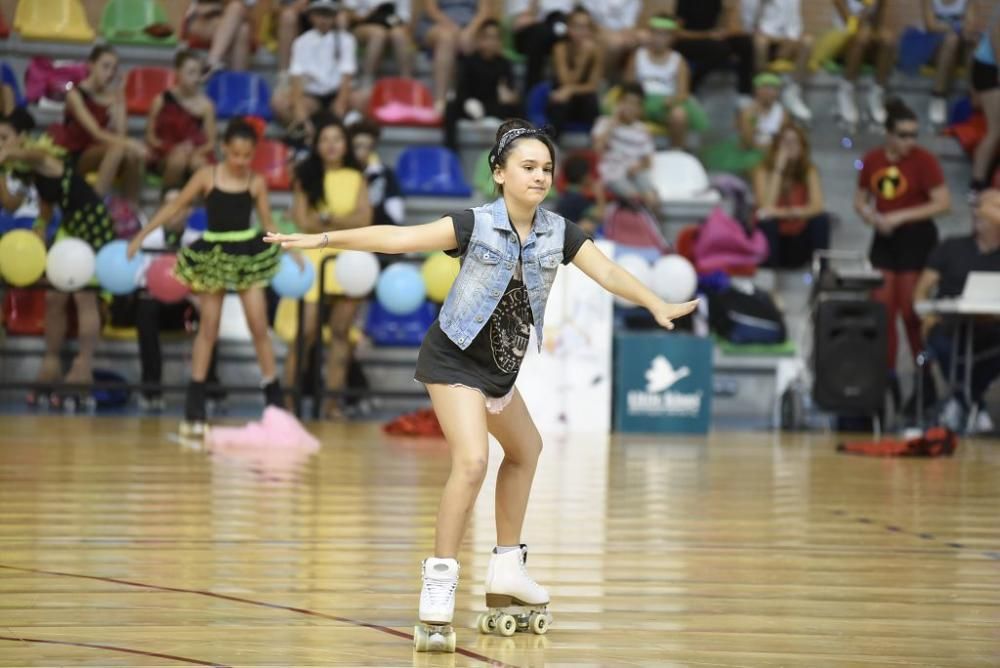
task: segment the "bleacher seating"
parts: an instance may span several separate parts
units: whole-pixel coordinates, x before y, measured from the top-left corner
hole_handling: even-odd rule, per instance
[[[406,126],[435,127],[440,126],[442,118],[434,111],[433,97],[427,86],[416,80],[398,77],[389,77],[378,80],[374,85],[369,104],[369,114],[385,126]]]
[[[142,66],[131,69],[126,76],[125,92],[127,109],[130,115],[144,115],[148,114],[154,99],[161,93],[173,85],[175,78],[174,70],[169,68],[152,66]]]
[[[88,21],[85,10],[79,0],[31,0],[18,2],[13,26],[22,39],[79,42],[89,43],[94,41],[96,33]]]
[[[269,121],[272,117],[270,105],[271,91],[267,82],[261,75],[251,72],[220,71],[214,74],[206,86],[206,92],[215,105],[217,116],[221,119],[227,119],[239,116],[256,116]]]
[[[100,32],[105,39],[114,44],[153,45],[174,46],[178,41],[169,24],[166,13],[157,0],[109,0],[102,14]]]
[[[287,191],[291,189],[292,178],[290,161],[291,157],[288,147],[282,142],[264,138],[257,146],[252,163],[252,169],[265,177],[268,188],[272,190]]]
[[[402,152],[396,165],[397,176],[404,195],[418,196],[469,197],[472,191],[466,181],[458,157],[451,151],[441,146],[417,146],[408,148]]]

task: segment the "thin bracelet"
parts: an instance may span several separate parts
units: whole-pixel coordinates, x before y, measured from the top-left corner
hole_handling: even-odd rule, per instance
[[[321,247],[325,248],[328,244],[328,234],[323,232],[322,236],[322,240],[323,242]]]

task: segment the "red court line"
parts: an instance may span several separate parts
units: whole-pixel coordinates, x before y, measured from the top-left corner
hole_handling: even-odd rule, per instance
[[[167,592],[192,594],[274,609],[284,610],[300,614],[332,620],[351,625],[375,630],[412,641],[413,635],[385,626],[301,608],[201,590],[150,584],[100,576],[53,571],[0,564],[0,569],[24,572],[92,580]],[[464,648],[456,647],[456,653],[485,663],[496,668],[517,668],[517,667]]]
[[[195,665],[210,666],[214,668],[225,668],[223,664],[220,664],[161,653],[152,652],[108,645],[46,639],[0,636],[0,640],[6,641],[30,643],[62,645],[66,646],[91,648],[158,658],[162,658]]]

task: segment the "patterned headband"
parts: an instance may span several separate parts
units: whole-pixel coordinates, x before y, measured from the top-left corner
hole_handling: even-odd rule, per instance
[[[547,136],[548,134],[545,129],[541,129],[521,127],[509,130],[501,136],[495,147],[491,151],[488,159],[490,168],[494,170],[499,160],[499,158],[509,145],[515,140],[525,136],[534,137]]]

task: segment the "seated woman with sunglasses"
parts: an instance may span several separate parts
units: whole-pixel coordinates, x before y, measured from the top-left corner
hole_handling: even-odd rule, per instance
[[[894,370],[897,350],[896,317],[902,317],[911,353],[914,357],[923,347],[920,319],[913,309],[914,288],[938,239],[938,231],[933,218],[950,210],[950,195],[937,159],[928,151],[917,145],[919,125],[915,113],[898,99],[887,102],[886,142],[864,156],[853,205],[863,222],[875,229],[869,255],[872,265],[882,273],[885,282],[872,297],[886,306],[888,318],[888,369]]]

